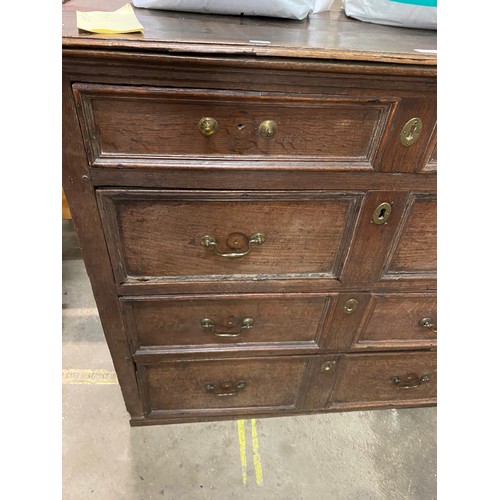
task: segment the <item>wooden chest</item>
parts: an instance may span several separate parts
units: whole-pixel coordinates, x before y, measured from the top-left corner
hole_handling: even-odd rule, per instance
[[[109,36],[77,32],[74,10],[101,10],[99,1],[73,0],[63,8],[63,182],[109,348],[133,425],[378,408],[431,405],[436,403],[436,68],[434,32],[371,25],[347,19],[339,7],[301,22],[136,10],[145,34]],[[122,5],[116,0],[105,2],[109,11]]]

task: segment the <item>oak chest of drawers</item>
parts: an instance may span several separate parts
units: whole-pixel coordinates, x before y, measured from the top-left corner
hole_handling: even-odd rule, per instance
[[[347,19],[338,7],[302,22],[237,18],[136,10],[146,32],[112,37],[77,32],[74,11],[104,8],[89,0],[74,0],[65,6],[63,49],[63,181],[96,301],[132,425],[363,409],[431,405],[436,403],[436,86],[435,33],[371,25]],[[111,0],[106,6],[111,11],[121,5]]]

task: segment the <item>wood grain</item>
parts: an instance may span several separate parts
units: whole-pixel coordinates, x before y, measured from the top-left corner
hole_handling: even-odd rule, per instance
[[[437,302],[435,294],[396,293],[394,294],[372,294],[370,302],[366,308],[363,321],[357,333],[354,348],[387,350],[385,349],[428,348],[435,347],[437,342],[437,334],[430,329],[421,326],[420,321],[425,318],[430,318],[437,329]]]
[[[81,113],[80,119],[91,154],[90,161],[94,163],[98,158],[118,162],[138,160],[145,163],[149,160],[201,159],[266,160],[328,162],[332,164],[343,163],[346,169],[371,169],[390,114],[398,99],[333,97],[328,95],[310,96],[256,92],[234,92],[111,86],[75,84],[73,88]],[[212,137],[205,137],[199,132],[198,123],[204,117],[216,118],[219,129]],[[274,120],[279,128],[274,138],[264,138],[259,135],[259,126],[266,120]]]
[[[74,10],[114,10],[122,5],[118,0],[73,0],[63,6],[63,182],[105,334],[132,425],[142,425],[375,408],[401,408],[436,404],[436,336],[418,323],[425,316],[436,322],[436,220],[437,157],[435,32],[388,27],[346,19],[338,0],[331,12],[314,15],[305,21],[203,15],[136,9],[145,34],[101,35],[77,32]],[[228,259],[201,245],[204,234],[216,237],[219,252],[246,251],[249,236],[263,231],[267,240],[242,258]],[[219,338],[199,326],[205,316],[214,320],[218,332],[237,332],[243,317],[253,317],[255,326],[236,338]],[[402,125],[415,116],[424,123],[419,139],[408,148],[401,144]],[[200,118],[209,115],[220,122],[216,136],[203,138],[196,127]],[[405,377],[411,373],[430,377],[418,387],[403,390],[394,383],[394,376]],[[257,136],[261,120],[276,120],[279,133],[270,141]],[[386,224],[374,224],[372,215],[381,201],[391,203],[392,213]],[[343,307],[348,300],[355,299],[359,307],[349,315]]]
[[[141,416],[143,412],[135,376],[135,366],[132,359],[121,315],[112,272],[102,228],[93,185],[84,179],[90,180],[89,167],[86,158],[76,114],[75,105],[72,96],[71,85],[67,75],[63,74],[62,88],[63,92],[63,135],[62,139],[63,165],[63,189],[67,196],[83,258],[90,281],[106,339],[124,398],[126,407],[132,418]]]
[[[404,400],[421,399],[435,400],[437,388],[436,371],[436,353],[415,353],[395,354],[347,355],[342,358],[342,372],[339,383],[332,394],[331,405],[337,404],[374,401],[381,401],[394,402]],[[407,375],[413,373],[419,376],[428,375],[430,380],[413,389],[404,389],[395,384],[393,377],[398,376],[402,379]]]
[[[194,192],[122,190],[98,190],[99,198],[117,281],[122,283],[131,277],[142,280],[204,277],[211,280],[228,280],[256,276],[299,278],[338,276],[345,257],[361,198],[357,193],[288,193],[214,192],[210,193]],[[244,234],[248,239],[255,233],[264,233],[267,239],[261,246],[254,245],[250,253],[244,257],[234,259],[217,256],[213,248],[205,248],[200,243],[205,234],[216,238],[219,252],[232,252],[227,243],[228,236],[235,232]],[[249,248],[247,242],[242,250]]]
[[[98,0],[73,0],[63,7],[63,48],[114,48],[147,51],[165,51],[177,53],[228,54],[280,57],[293,57],[390,62],[395,63],[436,65],[436,31],[389,27],[367,23],[347,18],[338,1],[332,11],[311,15],[309,19],[303,21],[263,18],[249,18],[234,16],[208,15],[134,8],[139,21],[144,27],[144,33],[109,35],[90,34],[77,29],[75,11],[116,10],[124,4],[119,0],[107,0],[105,6]],[[268,44],[252,43],[252,39],[272,42]],[[420,52],[414,49],[427,50],[432,52]]]
[[[331,296],[285,295],[251,295],[240,294],[232,296],[220,296],[216,295],[202,296],[153,297],[135,297],[121,298],[130,316],[130,329],[134,334],[138,348],[145,347],[154,347],[158,348],[168,346],[181,348],[194,347],[201,349],[215,348],[224,349],[231,346],[233,349],[266,347],[271,349],[288,344],[317,349],[325,316],[332,300]],[[201,328],[201,320],[206,318],[212,319],[215,324],[213,331]],[[251,329],[240,329],[244,318],[250,318],[254,321]],[[227,333],[240,336],[236,337],[220,337],[215,333]]]
[[[400,227],[394,249],[389,253],[387,270],[383,278],[394,279],[436,276],[437,268],[437,199],[435,194],[415,193],[410,197],[403,222]]]
[[[269,359],[240,359],[236,362],[229,360],[191,361],[164,362],[140,366],[139,379],[143,387],[147,387],[147,398],[144,404],[150,412],[170,410],[174,412],[180,410],[187,412],[195,410],[209,412],[222,408],[225,409],[247,407],[257,408],[262,407],[294,408],[303,380],[304,372],[309,358],[301,357],[280,357]],[[223,383],[231,384],[225,392],[234,392],[234,396],[217,396],[216,392],[208,392],[205,384],[213,384],[219,392]],[[234,387],[238,381],[244,381],[246,385],[243,389],[237,391]]]

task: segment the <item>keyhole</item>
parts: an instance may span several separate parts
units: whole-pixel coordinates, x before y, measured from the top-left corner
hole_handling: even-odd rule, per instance
[[[413,140],[414,136],[414,132],[415,133],[417,129],[417,125],[415,122],[411,127],[407,136],[407,140],[409,141]]]
[[[387,208],[382,208],[380,211],[378,218],[379,220],[383,220],[385,216],[387,210],[385,209]]]
[[[401,131],[400,140],[403,146],[409,146],[418,140],[422,129],[422,122],[420,118],[412,118],[405,124]]]

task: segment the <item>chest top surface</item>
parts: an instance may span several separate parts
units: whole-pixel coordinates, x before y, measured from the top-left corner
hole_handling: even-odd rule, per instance
[[[396,63],[408,65],[436,65],[436,53],[437,39],[435,31],[384,26],[359,21],[345,17],[340,0],[335,0],[330,11],[314,14],[304,21],[266,18],[196,14],[135,8],[135,12],[144,29],[143,33],[108,35],[94,34],[78,30],[76,23],[76,11],[115,10],[126,4],[125,0],[71,0],[63,6],[62,21],[63,49],[124,50],[139,52],[245,56],[278,57],[309,59]]]

